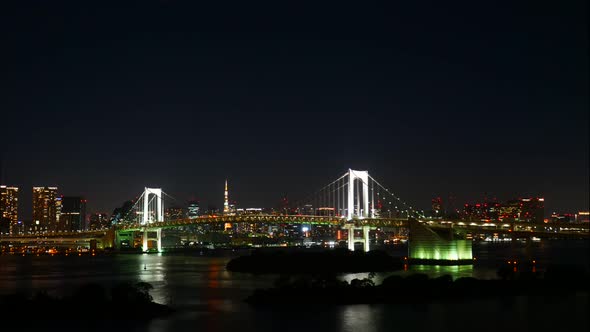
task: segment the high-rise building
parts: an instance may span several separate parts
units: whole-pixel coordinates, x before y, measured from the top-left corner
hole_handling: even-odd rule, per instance
[[[544,198],[520,198],[517,200],[510,200],[500,206],[499,211],[499,220],[506,222],[513,222],[536,223],[540,224],[544,222]]]
[[[90,216],[89,221],[88,229],[91,230],[95,230],[99,229],[108,228],[109,227],[111,223],[109,218],[107,214],[105,213],[95,213]]]
[[[0,188],[0,233],[5,234],[15,234],[19,228],[17,227],[18,223],[18,187],[15,187],[2,185]]]
[[[524,222],[535,223],[542,224],[544,220],[544,198],[520,198],[519,200],[521,204],[521,214],[519,219]]]
[[[228,183],[227,178],[225,182],[224,199],[224,204],[223,213],[224,215],[228,215],[230,213],[229,202],[228,187]]]
[[[188,202],[187,211],[187,216],[189,219],[193,219],[197,218],[200,214],[200,210],[198,201],[190,201]]]
[[[494,221],[498,220],[500,214],[503,207],[500,203],[492,202],[485,202],[483,203],[469,204],[465,204],[463,209],[460,214],[462,220],[471,221]],[[508,208],[506,213],[512,211]],[[508,207],[511,202],[508,203]]]
[[[86,216],[86,201],[83,197],[77,196],[67,196],[61,198],[61,212],[59,217],[58,228],[59,231],[63,231],[74,232],[78,231],[85,230],[86,226],[85,224]]]
[[[56,206],[56,219],[55,228],[54,230],[52,229],[51,231],[60,231],[59,227],[60,223],[61,212],[62,208],[62,198],[63,197],[59,196],[55,198]]]
[[[505,222],[514,222],[518,220],[521,212],[520,202],[517,200],[510,200],[502,204],[499,211],[499,220]]]
[[[31,230],[34,233],[57,231],[59,211],[61,208],[61,197],[57,197],[57,187],[33,187],[33,216]]]

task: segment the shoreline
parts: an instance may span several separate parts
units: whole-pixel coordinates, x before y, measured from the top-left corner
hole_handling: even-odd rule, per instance
[[[353,279],[350,283],[339,280],[333,275],[322,275],[314,277],[297,277],[281,276],[275,283],[273,288],[257,289],[244,301],[251,305],[300,305],[309,303],[335,305],[358,304],[387,304],[412,303],[421,304],[434,302],[455,301],[494,298],[513,298],[517,296],[590,296],[590,287],[587,282],[590,276],[588,272],[569,266],[551,268],[542,274],[529,271],[517,272],[509,268],[498,270],[499,279],[478,279],[470,277],[462,277],[455,280],[448,274],[433,279],[424,274],[414,274],[404,277],[397,275],[387,277],[380,285],[375,285],[371,277],[362,279]],[[573,278],[571,273],[577,273]]]

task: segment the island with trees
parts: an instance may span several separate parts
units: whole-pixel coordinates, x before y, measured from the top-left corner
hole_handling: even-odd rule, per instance
[[[325,304],[422,303],[437,301],[469,300],[494,297],[535,296],[564,296],[578,294],[588,296],[590,288],[587,281],[590,276],[587,269],[571,266],[552,266],[541,272],[534,272],[528,269],[517,271],[511,266],[504,266],[498,269],[498,279],[480,279],[465,277],[454,280],[448,275],[430,279],[426,274],[414,274],[404,277],[397,275],[389,276],[378,286],[373,282],[374,273],[369,274],[368,278],[354,279],[349,283],[338,278],[336,274],[319,273],[314,275],[289,275],[285,274],[278,278],[273,288],[256,290],[245,301],[253,305],[271,305],[282,304],[286,305]]]

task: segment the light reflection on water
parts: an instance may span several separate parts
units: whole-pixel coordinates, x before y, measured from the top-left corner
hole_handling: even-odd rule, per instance
[[[377,327],[373,322],[378,318],[374,317],[380,314],[380,309],[370,305],[361,304],[357,305],[351,305],[342,307],[339,319],[342,323],[342,331],[352,332],[356,331],[371,332],[378,332]]]
[[[490,317],[512,317],[516,314],[526,317],[533,314],[546,315],[551,318],[546,325],[560,327],[560,315],[570,317],[576,324],[588,327],[587,315],[572,316],[576,311],[584,312],[588,307],[588,299],[552,300],[550,307],[537,307],[545,301],[532,302],[519,299],[505,303],[498,300],[490,301],[473,301],[468,303],[412,305],[349,305],[329,307],[319,307],[311,303],[304,306],[285,308],[280,307],[260,308],[250,306],[242,301],[257,288],[272,287],[277,275],[255,275],[227,272],[225,266],[231,257],[183,256],[172,256],[151,254],[84,257],[26,257],[0,256],[0,294],[45,289],[54,294],[65,294],[77,285],[90,282],[96,282],[108,286],[121,281],[145,281],[155,286],[151,293],[156,302],[171,305],[181,311],[169,318],[154,320],[145,328],[150,331],[204,330],[209,331],[295,331],[310,330],[333,331],[360,331],[365,332],[403,330],[471,330],[470,326],[477,326]],[[433,277],[449,274],[455,278],[464,277],[495,278],[495,269],[491,267],[474,267],[470,265],[457,266],[410,266],[409,270],[375,274],[374,280],[377,285],[389,275],[408,275],[414,273],[425,273]],[[545,252],[546,261],[558,255],[545,244],[541,249]],[[342,280],[368,277],[368,273],[341,275]],[[495,249],[488,246],[480,255],[483,259],[494,256]],[[588,246],[587,242],[581,247],[565,246],[577,253],[587,252]],[[516,324],[526,331],[531,326],[521,323]]]
[[[463,277],[472,277],[476,276],[481,279],[491,279],[496,278],[496,273],[494,269],[488,268],[481,268],[475,271],[473,265],[449,266],[414,265],[416,266],[409,266],[408,270],[403,270],[391,272],[383,272],[375,273],[372,279],[375,284],[381,284],[385,278],[393,275],[406,276],[417,273],[423,273],[433,278],[445,275],[450,275],[455,279]],[[370,273],[351,273],[340,276],[340,280],[343,280],[349,282],[354,279],[360,279],[369,278]]]
[[[164,291],[166,284],[166,268],[162,261],[162,254],[141,254],[138,259],[139,265],[137,269],[138,271],[138,280],[151,284],[154,288],[151,294],[155,302],[160,303],[168,303],[170,300]]]

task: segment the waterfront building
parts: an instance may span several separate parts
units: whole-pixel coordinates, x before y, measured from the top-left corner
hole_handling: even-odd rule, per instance
[[[87,201],[84,197],[78,196],[67,196],[61,198],[61,212],[59,217],[58,228],[59,231],[75,232],[85,230],[87,225],[85,224],[86,218],[86,205]]]
[[[1,185],[0,188],[0,234],[18,234],[18,198],[18,187]]]
[[[58,222],[58,217],[60,213],[61,205],[61,197],[57,197],[57,187],[33,187],[33,216],[32,223],[29,230],[33,233],[38,233],[57,230]]]

